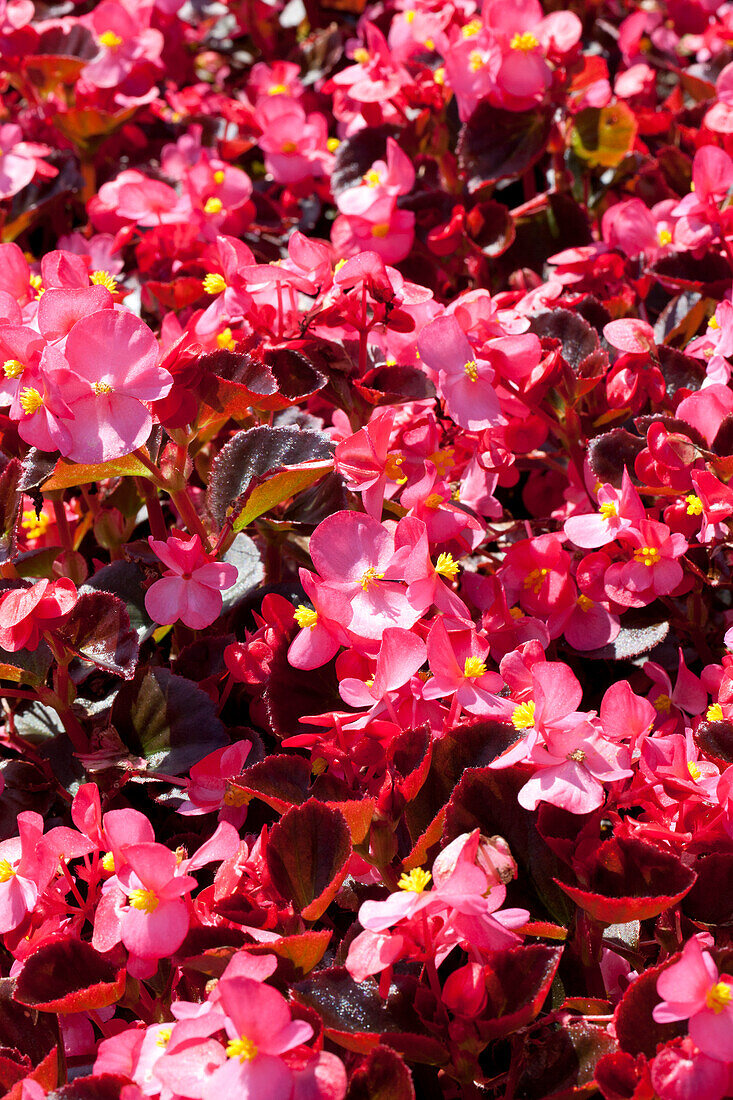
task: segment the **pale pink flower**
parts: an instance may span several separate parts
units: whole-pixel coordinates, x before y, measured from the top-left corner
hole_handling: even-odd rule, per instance
[[[167,568],[162,578],[154,583],[146,592],[145,601],[146,610],[154,621],[166,625],[171,624],[179,620],[192,629],[203,629],[213,623],[221,613],[223,604],[221,592],[232,586],[237,580],[237,568],[230,563],[220,562],[204,552],[199,535],[195,534],[188,539],[174,534],[164,542],[150,536],[148,540],[151,548]]]

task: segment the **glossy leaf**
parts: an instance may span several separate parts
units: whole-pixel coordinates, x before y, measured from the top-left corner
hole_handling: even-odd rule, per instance
[[[345,878],[352,849],[349,828],[342,813],[315,800],[310,800],[301,806],[292,807],[272,828],[268,838],[265,858],[270,876],[277,890],[308,920],[315,920],[323,914]]]

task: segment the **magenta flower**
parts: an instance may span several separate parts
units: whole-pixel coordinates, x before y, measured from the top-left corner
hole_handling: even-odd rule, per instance
[[[462,329],[453,315],[446,314],[427,325],[417,341],[421,359],[437,375],[439,391],[444,399],[448,413],[460,426],[469,430],[479,430],[489,427],[497,421],[499,414],[499,403],[493,386],[494,370],[489,360],[477,357]]]
[[[62,452],[74,461],[84,463],[105,462],[130,453],[145,442],[152,428],[152,416],[143,402],[156,401],[168,395],[174,380],[167,371],[157,366],[159,351],[156,340],[146,324],[129,312],[103,309],[78,321],[68,334],[64,352],[67,364],[76,377],[76,386],[70,385],[64,394],[71,410],[71,418],[65,424],[71,437],[71,444]]]
[[[282,995],[269,986],[248,977],[222,978],[219,989],[219,1004],[226,1014],[225,1027],[229,1040],[226,1049],[227,1059],[205,1082],[202,1095],[203,1100],[221,1100],[222,1096],[266,1097],[270,1100],[290,1100],[293,1089],[293,1073],[280,1057],[305,1042],[314,1034],[311,1025],[302,1020],[292,1020],[289,1006]]]
[[[124,847],[125,865],[118,874],[118,880],[128,900],[120,915],[119,937],[127,949],[135,956],[151,959],[166,957],[176,951],[184,939],[189,927],[189,915],[185,897],[197,884],[194,877],[179,873],[179,864],[176,854],[163,845],[155,843],[141,843]]]
[[[52,878],[58,863],[57,857],[47,848],[43,846],[43,818],[37,813],[27,811],[19,814],[17,818],[18,836],[0,842],[0,935],[17,928],[25,917],[26,913],[32,911],[40,894],[45,890]]]
[[[653,1010],[653,1017],[656,1022],[664,1024],[689,1019],[689,1036],[703,1053],[716,1060],[725,1062],[733,1060],[733,975],[720,975],[711,955],[702,949],[696,937],[692,937],[685,945],[680,959],[662,972],[657,981],[657,991],[662,1000]]]
[[[159,62],[165,41],[161,32],[146,25],[150,19],[148,6],[123,5],[112,0],[105,0],[89,15],[89,21],[98,41],[100,49],[96,57],[84,67],[84,79],[99,88],[114,88],[123,82],[137,64],[143,61],[155,64]]]
[[[51,630],[66,617],[76,604],[78,597],[76,585],[65,577],[52,582],[44,578],[29,588],[19,588],[4,592],[0,597],[0,646],[10,652],[25,650],[37,650],[44,631]]]
[[[626,531],[623,538],[633,546],[632,555],[628,561],[615,563],[606,571],[605,588],[609,598],[625,607],[636,607],[645,606],[658,596],[671,594],[683,579],[683,570],[678,560],[689,547],[683,535],[677,532],[673,533],[665,524],[652,520],[645,520],[640,523],[639,528]]]
[[[155,622],[168,625],[179,620],[192,629],[199,630],[211,625],[221,613],[223,604],[221,591],[230,588],[237,579],[237,568],[232,564],[218,561],[204,552],[199,535],[195,534],[189,539],[174,534],[164,542],[150,536],[148,542],[158,557],[167,567],[162,578],[154,583],[146,592],[145,601],[146,610]]]
[[[0,199],[8,198],[16,194],[31,181],[37,172],[47,178],[51,178],[58,174],[58,170],[41,159],[51,153],[52,149],[45,145],[23,141],[23,132],[20,126],[13,123],[0,124]]]
[[[599,489],[597,495],[599,509],[597,513],[574,515],[565,521],[564,530],[567,537],[577,546],[584,548],[597,548],[607,544],[632,527],[636,527],[646,516],[645,510],[638,493],[624,468],[621,492],[617,491],[611,484],[603,484]]]
[[[453,695],[456,716],[460,707],[474,714],[485,714],[496,711],[496,702],[492,694],[502,689],[503,682],[498,673],[488,671],[485,663],[490,645],[473,631],[463,630],[449,635],[442,617],[435,620],[428,636],[427,653],[432,677],[426,682],[423,692],[424,699],[438,699]]]

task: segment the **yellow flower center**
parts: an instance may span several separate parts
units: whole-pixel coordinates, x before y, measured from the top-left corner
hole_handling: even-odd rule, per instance
[[[464,372],[472,382],[476,382],[478,378],[478,370],[476,360],[469,360],[464,365]]]
[[[385,466],[385,474],[389,479],[394,481],[403,482],[407,480],[402,473],[401,467],[403,463],[403,456],[396,451],[387,455]]]
[[[660,561],[661,557],[660,551],[655,547],[644,546],[634,551],[634,560],[638,563],[642,564],[648,567],[652,567]]]
[[[721,721],[724,717],[721,705],[718,703],[714,703],[709,706],[706,713],[706,721]]]
[[[425,499],[425,507],[431,510],[436,510],[444,503],[444,499],[439,493],[432,493]]]
[[[575,762],[582,763],[585,758],[585,751],[579,748],[577,748],[567,755],[567,759]]]
[[[528,31],[523,33],[517,32],[513,37],[510,43],[511,49],[527,52],[537,49],[539,45],[539,41],[533,33]]]
[[[204,206],[204,212],[208,215],[215,215],[221,213],[223,207],[223,203],[221,199],[215,196],[211,196],[206,202]]]
[[[577,600],[577,604],[581,611],[585,612],[589,611],[592,606],[594,606],[594,601],[584,594],[580,594]]]
[[[252,1061],[258,1056],[258,1048],[256,1044],[245,1036],[241,1036],[240,1038],[229,1041],[226,1048],[227,1057],[232,1058],[238,1058],[241,1063]]]
[[[206,293],[211,295],[215,295],[224,291],[227,287],[226,281],[222,275],[217,273],[210,273],[203,279],[203,288]]]
[[[534,594],[538,594],[549,573],[548,568],[535,568],[523,579],[523,588],[532,590]]]
[[[0,859],[0,883],[8,882],[10,879],[16,875],[16,871],[7,859]]]
[[[447,578],[454,579],[460,571],[460,565],[455,561],[450,553],[443,552],[439,556],[435,568],[435,572]]]
[[[25,365],[17,359],[9,359],[3,363],[3,370],[6,377],[14,379],[19,377],[25,369]]]
[[[168,1043],[172,1035],[172,1027],[165,1027],[160,1029],[156,1042],[156,1046],[165,1047]]]
[[[227,327],[218,334],[216,338],[216,342],[219,348],[226,350],[232,350],[236,346],[236,342],[232,334],[231,328]]]
[[[129,902],[132,907],[148,914],[153,913],[158,907],[159,903],[159,899],[153,890],[141,888],[130,890],[129,898]]]
[[[398,884],[399,889],[409,892],[422,893],[430,882],[432,877],[431,873],[421,868],[416,868],[407,873],[403,873],[400,878]]]
[[[479,658],[475,656],[466,658],[464,666],[464,677],[467,679],[474,679],[482,676],[486,674],[487,670],[485,663]]]
[[[729,984],[721,981],[712,986],[708,992],[706,998],[706,1006],[716,1014],[722,1012],[730,1003],[733,998],[733,990]]]
[[[424,41],[424,45],[428,51],[433,51],[435,48],[435,41],[431,38],[426,38]]]
[[[224,805],[231,807],[239,808],[249,802],[249,795],[241,788],[237,787],[230,782],[227,786],[223,799]]]
[[[384,574],[377,573],[374,567],[368,567],[365,571],[361,579],[360,583],[363,590],[367,591],[372,584],[378,579],[382,578]]]
[[[518,620],[524,617],[524,612],[520,607],[516,606],[508,610],[510,615],[513,620]]]
[[[97,396],[109,394],[109,393],[113,392],[113,388],[107,382],[95,381],[92,386],[94,392]]]
[[[102,33],[99,37],[99,41],[102,46],[108,49],[114,49],[122,45],[123,39],[114,32],[110,30]]]
[[[271,96],[283,94],[289,94],[287,86],[285,84],[279,83],[280,84],[275,84],[269,87],[267,94]]]
[[[381,223],[378,223],[372,226],[371,231],[371,236],[382,239],[388,236],[389,230],[389,223],[385,222]]]
[[[335,137],[329,137],[327,141],[327,148],[329,152],[334,153],[337,151],[340,145],[340,140]]]
[[[484,66],[484,60],[483,56],[479,50],[472,50],[469,56],[469,66],[472,72],[477,72]]]
[[[213,177],[214,183],[218,185],[224,184],[225,176],[225,172],[221,169],[214,172]]]
[[[602,503],[599,509],[599,513],[604,520],[607,520],[618,515],[616,504],[612,502]]]
[[[116,293],[118,286],[117,280],[108,272],[104,270],[96,270],[90,274],[90,281],[92,285],[102,285],[112,293]]]
[[[658,712],[667,712],[671,710],[672,704],[672,700],[668,694],[662,693],[654,700],[653,705]]]
[[[19,401],[23,412],[27,415],[34,415],[43,404],[43,400],[38,390],[32,387],[25,387],[20,394]]]
[[[691,777],[694,781],[698,781],[701,776],[701,772],[699,767],[696,763],[692,762],[688,762],[688,770]]]
[[[535,702],[531,700],[527,702],[519,704],[515,709],[511,717],[512,725],[518,730],[522,730],[530,728],[534,726],[535,716]]]
[[[413,23],[415,16],[415,10],[408,10],[404,12],[404,16],[405,20],[409,23]]]
[[[369,51],[363,47],[356,48],[353,53],[353,58],[358,64],[365,65],[370,59]]]
[[[115,866],[114,855],[112,851],[108,851],[102,858],[102,866],[105,871],[112,874],[115,870]]]
[[[687,506],[686,511],[689,516],[698,516],[702,514],[703,510],[703,503],[699,496],[692,494],[688,494],[685,499]]]
[[[434,82],[439,85],[444,85],[445,79],[445,69],[442,65],[434,71],[433,76]]]
[[[317,623],[318,619],[318,613],[313,609],[301,603],[294,611],[294,617],[299,627],[313,629]]]
[[[713,315],[708,322],[708,326],[714,330],[718,330],[720,327],[716,317]]]
[[[380,184],[381,180],[379,172],[375,169],[371,169],[363,176],[364,183],[371,188],[375,188]]]
[[[31,287],[38,292],[42,287],[42,278],[40,274],[31,274],[29,278],[29,282]]]
[[[480,19],[476,18],[463,26],[461,32],[463,37],[466,38],[473,37],[481,31],[482,27],[482,23]]]
[[[46,532],[51,523],[51,519],[46,513],[42,512],[37,515],[34,509],[31,509],[22,511],[21,520],[21,526],[26,533],[28,538],[32,540],[42,537]]]
[[[667,228],[663,228],[658,231],[658,240],[660,245],[665,246],[669,244],[672,239],[672,234]]]

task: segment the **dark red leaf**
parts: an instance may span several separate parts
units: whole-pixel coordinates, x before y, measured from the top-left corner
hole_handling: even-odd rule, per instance
[[[482,187],[503,179],[519,177],[538,160],[545,151],[552,124],[552,112],[544,108],[518,112],[497,107],[485,100],[478,105],[468,121],[462,128],[458,143],[458,153],[460,170],[467,182],[469,193],[474,193]]]
[[[301,806],[291,807],[272,828],[267,841],[266,862],[273,883],[281,895],[293,904],[306,920],[315,920],[323,914],[344,880],[352,848],[349,829],[343,814],[312,798]]]
[[[676,954],[663,964],[647,969],[628,987],[616,1009],[614,1017],[614,1025],[620,1048],[632,1055],[644,1054],[649,1058],[653,1057],[659,1045],[687,1032],[687,1021],[665,1024],[657,1024],[652,1017],[653,1008],[662,1000],[656,990],[656,982],[662,971],[680,957]]]
[[[526,1025],[537,1016],[546,998],[560,962],[563,948],[534,944],[493,952],[485,969],[487,997],[487,1007],[476,1024],[484,1042],[506,1036]]]
[[[62,1014],[96,1010],[113,1004],[121,998],[125,988],[126,972],[99,954],[89,943],[71,937],[43,945],[27,958],[18,979],[15,991],[15,1001],[32,1008]]]
[[[126,604],[112,593],[89,590],[82,588],[78,601],[68,617],[55,632],[63,640],[64,644],[81,658],[108,672],[129,680],[134,676],[139,650],[137,633],[132,629]]]
[[[409,1070],[400,1055],[388,1047],[378,1046],[371,1051],[364,1062],[354,1073],[350,1082],[346,1100],[415,1100],[415,1094]]]

